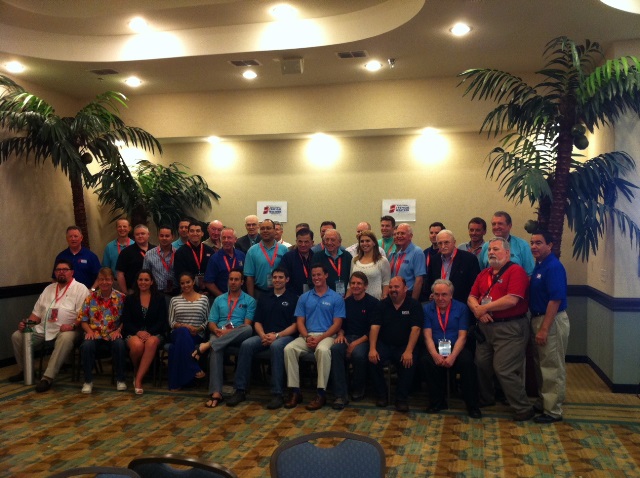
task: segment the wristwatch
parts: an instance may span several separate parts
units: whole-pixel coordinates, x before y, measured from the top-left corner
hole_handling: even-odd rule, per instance
[[[279,337],[279,333],[276,333],[275,336],[276,339],[280,338]]]

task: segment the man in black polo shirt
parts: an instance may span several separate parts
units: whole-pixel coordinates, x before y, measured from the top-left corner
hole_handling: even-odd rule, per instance
[[[148,250],[152,249],[156,246],[149,243],[149,230],[147,226],[140,224],[134,227],[134,243],[123,250],[118,257],[116,265],[117,277],[118,286],[123,293],[128,294],[133,288],[133,284],[137,274],[143,267],[144,258]]]
[[[207,269],[208,262],[214,253],[213,249],[201,242],[204,234],[202,230],[202,225],[195,222],[189,222],[188,241],[181,247],[176,252],[175,256],[174,271],[176,279],[179,282],[180,275],[185,271],[190,272],[196,277],[196,291],[203,293],[207,293],[204,281],[204,274]]]
[[[416,346],[423,323],[423,311],[420,302],[407,295],[408,288],[404,279],[399,275],[390,280],[388,297],[380,302],[379,315],[373,319],[369,337],[370,344],[369,355],[370,367],[377,396],[376,406],[384,407],[388,405],[387,397],[388,389],[384,378],[383,367],[387,362],[394,363],[397,368],[398,378],[396,394],[396,410],[400,412],[409,412],[408,397],[416,366]]]
[[[369,331],[374,317],[378,312],[379,301],[367,293],[368,279],[362,271],[355,271],[350,278],[350,288],[351,294],[345,301],[346,317],[331,349],[331,373],[333,377],[335,400],[332,408],[339,410],[344,408],[348,402],[348,380],[346,372],[345,359],[349,359],[353,366],[352,387],[352,397],[354,401],[360,401],[364,396],[367,371],[367,359],[369,348]]]
[[[283,393],[285,384],[284,347],[297,336],[296,316],[294,314],[298,298],[296,294],[286,289],[286,285],[289,279],[286,269],[278,267],[272,272],[273,290],[260,296],[257,305],[254,321],[255,335],[245,340],[241,344],[235,376],[235,384],[236,390],[232,397],[227,401],[227,405],[232,407],[246,400],[246,391],[250,382],[252,358],[256,353],[266,350],[270,350],[271,360],[271,391],[273,398],[267,405],[268,410],[281,408],[284,404]]]
[[[290,279],[287,285],[287,289],[291,290],[299,296],[310,290],[310,275],[311,261],[313,254],[310,250],[313,246],[314,233],[307,227],[296,230],[296,247],[285,254],[281,259],[280,266],[284,267],[287,271]]]

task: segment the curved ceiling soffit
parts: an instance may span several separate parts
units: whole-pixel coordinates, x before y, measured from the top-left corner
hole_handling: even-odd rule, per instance
[[[321,18],[215,27],[125,35],[99,36],[67,35],[30,30],[0,23],[0,41],[5,52],[26,56],[51,60],[89,62],[111,62],[214,55],[307,48],[348,43],[387,33],[403,25],[413,18],[424,6],[425,0],[389,0],[372,7],[344,14]]]

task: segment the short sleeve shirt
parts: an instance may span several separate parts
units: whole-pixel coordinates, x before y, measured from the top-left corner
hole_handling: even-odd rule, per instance
[[[514,306],[508,309],[491,313],[495,319],[502,319],[525,314],[528,310],[528,294],[529,280],[525,271],[521,266],[513,263],[504,273],[501,277],[490,290],[489,295],[493,301],[508,295],[513,295],[522,299]],[[493,281],[493,268],[485,268],[478,276],[471,289],[470,295],[474,297],[480,302],[486,296]]]
[[[337,293],[331,289],[327,289],[326,293],[321,296],[318,295],[314,288],[302,295],[298,301],[295,311],[296,317],[304,317],[306,330],[311,333],[322,333],[327,331],[333,324],[333,318],[345,318],[346,314],[344,299]]]
[[[253,321],[256,309],[256,303],[255,299],[242,291],[234,308],[234,302],[229,301],[228,293],[222,294],[215,299],[209,314],[209,322],[213,322],[220,328],[224,328],[229,322],[235,327],[243,325],[246,319]]]

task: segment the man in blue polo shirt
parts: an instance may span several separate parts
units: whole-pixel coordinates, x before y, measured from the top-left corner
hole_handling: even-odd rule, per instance
[[[116,272],[116,265],[119,254],[125,248],[133,243],[133,240],[128,236],[131,231],[131,226],[129,220],[125,218],[116,219],[116,226],[117,238],[107,244],[104,251],[102,263],[103,267],[108,267],[112,269],[115,278]]]
[[[390,261],[391,271],[391,278],[398,276],[403,277],[410,296],[418,301],[421,292],[426,271],[426,265],[424,253],[419,247],[412,243],[413,233],[411,226],[405,223],[398,225],[394,234],[394,241],[396,246],[396,250],[391,256]]]
[[[529,304],[531,312],[531,328],[535,340],[534,353],[534,360],[538,383],[539,401],[543,414],[534,418],[535,422],[545,424],[562,421],[562,405],[565,397],[566,385],[566,373],[565,362],[570,326],[566,311],[567,305],[567,281],[565,268],[552,251],[553,238],[549,232],[535,232],[530,241],[532,253],[536,263],[530,282]]]
[[[264,219],[260,225],[260,242],[251,246],[246,255],[244,270],[246,281],[247,293],[258,300],[261,293],[270,293],[273,288],[271,273],[274,269],[279,266],[282,256],[284,256],[288,250],[285,246],[280,245],[275,239],[275,224],[273,220],[269,219]]]
[[[314,289],[302,295],[299,300],[295,312],[299,337],[285,347],[285,364],[288,380],[288,385],[292,390],[291,396],[285,404],[285,408],[293,408],[302,402],[302,395],[300,391],[299,358],[304,352],[314,352],[317,364],[318,377],[317,382],[317,397],[305,408],[311,411],[321,409],[326,404],[326,386],[330,375],[331,359],[330,349],[346,315],[344,299],[339,294],[327,286],[328,270],[324,265],[316,264],[311,267],[311,275]]]
[[[241,250],[234,248],[237,238],[234,229],[230,228],[224,228],[221,233],[221,239],[222,249],[213,255],[209,261],[204,277],[205,285],[214,298],[219,296],[228,291],[228,279],[230,271],[235,268],[243,270],[245,261],[245,255]]]
[[[76,226],[69,226],[66,231],[66,239],[69,247],[58,254],[55,259],[54,263],[62,259],[66,259],[73,264],[74,274],[74,279],[84,285],[89,289],[96,287],[97,276],[101,266],[99,259],[92,251],[82,245],[83,235],[80,229]],[[56,280],[55,272],[52,272],[52,279]]]
[[[510,249],[511,253],[510,258],[511,262],[519,265],[524,268],[528,276],[531,276],[535,263],[530,247],[526,240],[520,238],[510,234],[512,227],[512,220],[510,215],[504,211],[496,211],[493,216],[491,222],[492,231],[494,236],[503,238],[509,242]],[[489,267],[489,260],[488,256],[489,242],[485,242],[479,257],[481,270]]]
[[[184,218],[179,221],[178,226],[178,237],[172,244],[173,248],[179,249],[183,245],[187,243],[189,239],[189,225],[191,221],[187,218]]]

